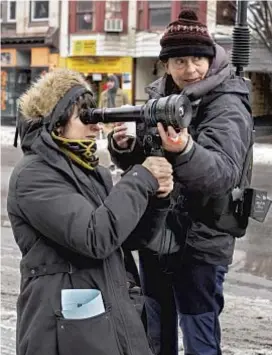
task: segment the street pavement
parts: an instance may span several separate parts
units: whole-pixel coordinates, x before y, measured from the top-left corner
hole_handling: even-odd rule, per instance
[[[225,285],[226,303],[221,319],[223,336],[222,342],[224,355],[272,355],[272,207],[264,223],[259,223],[255,221],[250,221],[247,235],[237,241],[233,264],[230,268]],[[21,156],[20,148],[15,149],[12,145],[14,130],[2,126],[1,131],[1,255],[2,262],[1,275],[1,296],[2,300],[1,329],[2,336],[1,355],[15,355],[16,300],[19,288],[19,268],[20,254],[13,238],[6,211],[6,201],[9,176],[15,164]],[[254,168],[252,186],[268,191],[270,198],[272,198],[272,136],[267,137],[260,137],[255,147]],[[109,156],[105,150],[105,142],[100,142],[100,158],[104,165],[110,166]],[[120,171],[115,170],[113,175],[115,182],[120,178]]]

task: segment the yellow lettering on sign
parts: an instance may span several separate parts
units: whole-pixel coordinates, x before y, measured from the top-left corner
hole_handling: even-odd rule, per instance
[[[69,69],[87,74],[90,73],[114,73],[118,74],[127,73],[132,73],[132,69],[133,63],[131,57],[91,57],[89,58],[67,58],[66,64]]]
[[[96,55],[96,40],[74,40],[72,46],[72,55],[75,56],[87,56]]]

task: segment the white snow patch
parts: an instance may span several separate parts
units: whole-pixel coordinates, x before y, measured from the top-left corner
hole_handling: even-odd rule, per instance
[[[16,128],[13,126],[1,126],[1,145],[6,146],[12,146],[14,141],[15,132]],[[18,146],[19,144],[19,137],[18,139]]]
[[[272,165],[272,144],[268,144],[256,143],[254,145],[254,153],[253,155],[254,163]]]
[[[3,221],[2,222],[2,227],[9,228],[11,227],[11,224],[9,220],[5,220]]]

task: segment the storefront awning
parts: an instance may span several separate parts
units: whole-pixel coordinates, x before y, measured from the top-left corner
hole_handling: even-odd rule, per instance
[[[45,33],[41,33],[21,35],[14,34],[14,35],[5,36],[5,33],[1,38],[1,46],[2,48],[9,47],[19,47],[23,45],[25,46],[29,45],[30,47],[35,46],[35,45],[40,46],[40,45],[49,47],[58,48],[59,36],[59,31],[57,28],[49,27],[47,31]]]

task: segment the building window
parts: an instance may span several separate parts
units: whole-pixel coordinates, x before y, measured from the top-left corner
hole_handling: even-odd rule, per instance
[[[90,31],[93,29],[94,21],[93,1],[77,1],[76,16],[76,31],[83,31],[90,30]]]
[[[217,1],[216,4],[216,24],[219,25],[224,25],[231,26],[235,25],[236,9],[236,1]]]
[[[149,28],[164,28],[171,20],[171,1],[149,1],[148,3],[149,9],[148,7],[149,15]]]
[[[8,1],[7,4],[7,22],[15,22],[16,20],[16,1]]]
[[[122,18],[121,5],[121,1],[106,1],[105,14],[105,18],[108,19],[114,19],[118,18],[120,19]]]
[[[188,9],[195,11],[197,14],[199,7],[199,1],[181,1],[181,10]]]
[[[46,20],[47,21],[49,17],[49,1],[32,1],[31,4],[31,21],[42,21]]]

